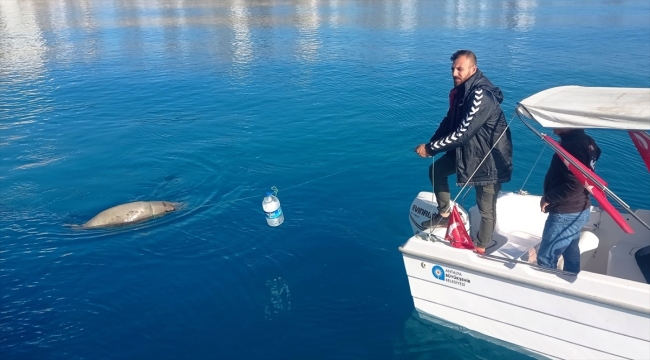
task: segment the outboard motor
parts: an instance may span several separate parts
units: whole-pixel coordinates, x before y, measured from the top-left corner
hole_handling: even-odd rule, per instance
[[[422,224],[430,219],[438,213],[437,205],[438,206],[434,193],[429,192],[420,192],[411,205],[409,215],[409,221],[414,235],[423,232],[427,232],[427,229]],[[469,217],[465,210],[460,205],[456,205],[460,214],[466,229],[470,235],[471,233],[469,230]],[[446,231],[446,227],[444,228],[437,228],[433,234],[441,238],[444,238]]]

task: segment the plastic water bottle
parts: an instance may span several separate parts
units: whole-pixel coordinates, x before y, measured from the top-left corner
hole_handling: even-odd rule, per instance
[[[279,199],[275,196],[273,192],[267,192],[263,200],[262,205],[263,209],[266,214],[266,220],[269,226],[275,227],[281,225],[284,220],[284,216],[282,212]]]

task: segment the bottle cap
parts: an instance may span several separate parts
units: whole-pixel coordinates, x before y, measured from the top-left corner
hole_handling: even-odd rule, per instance
[[[274,194],[272,193],[274,192],[269,191],[266,192],[266,197],[268,197]]]

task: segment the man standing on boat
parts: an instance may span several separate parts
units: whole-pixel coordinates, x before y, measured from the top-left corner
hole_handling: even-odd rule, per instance
[[[550,268],[556,268],[559,256],[564,255],[564,270],[576,273],[580,272],[580,253],[578,245],[581,230],[589,219],[590,200],[589,193],[584,186],[568,168],[559,156],[555,153],[545,177],[543,186],[544,194],[540,201],[541,212],[549,213],[546,221],[539,250],[537,256],[538,265]],[[554,129],[553,132],[561,138],[560,144],[565,150],[593,171],[601,152],[594,140],[581,129]]]
[[[512,172],[512,147],[511,134],[500,105],[503,100],[503,95],[500,89],[492,84],[489,80],[478,68],[475,54],[468,50],[458,50],[451,56],[454,87],[449,94],[450,104],[447,114],[428,143],[418,145],[414,150],[422,157],[428,157],[445,152],[443,156],[437,159],[429,169],[429,177],[432,182],[438,205],[438,214],[430,221],[425,221],[422,226],[433,227],[447,227],[446,219],[450,213],[450,190],[447,177],[455,173],[457,185],[475,186],[476,192],[476,199],[481,218],[476,247],[477,252],[483,253],[491,240],[496,221],[496,201],[502,183],[510,181]]]

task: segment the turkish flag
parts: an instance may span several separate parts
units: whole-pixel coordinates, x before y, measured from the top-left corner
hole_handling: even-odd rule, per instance
[[[607,186],[606,182],[564,149],[553,139],[547,135],[543,135],[543,139],[549,143],[571,172],[585,188],[597,200],[599,204],[623,230],[626,233],[634,233],[634,231],[621,215],[607,199],[606,195],[603,190]],[[588,173],[595,181],[595,182],[583,174]],[[580,169],[569,162],[568,159],[572,160]]]
[[[449,217],[446,235],[444,239],[449,241],[453,247],[465,249],[474,249],[475,247],[471,238],[467,232],[457,208],[456,204],[454,204],[452,211]]]
[[[648,133],[641,131],[630,131],[628,132],[644,162],[650,172],[650,136]]]

